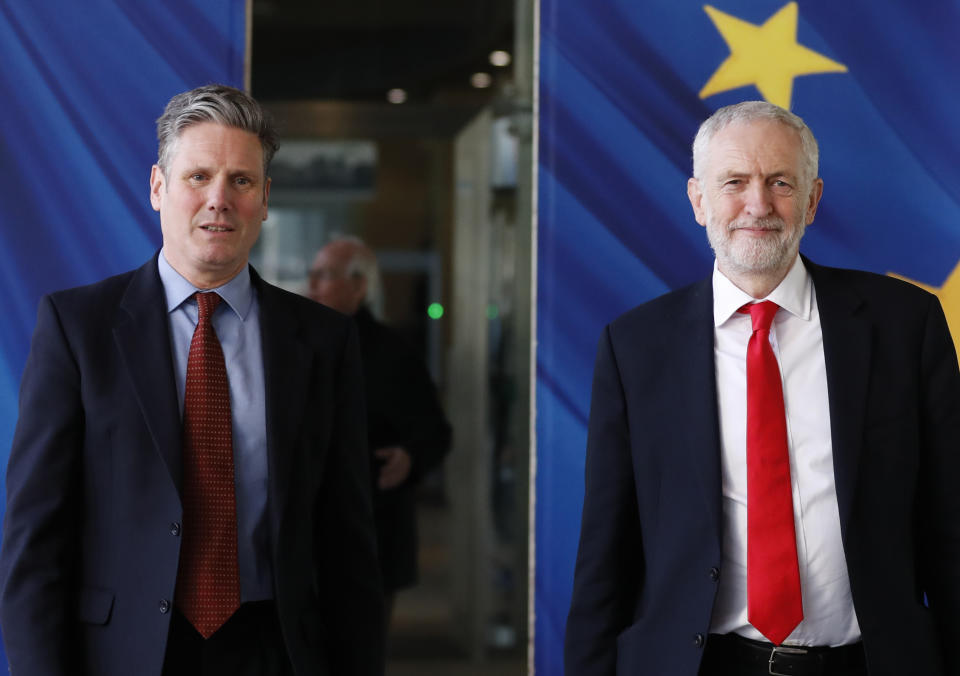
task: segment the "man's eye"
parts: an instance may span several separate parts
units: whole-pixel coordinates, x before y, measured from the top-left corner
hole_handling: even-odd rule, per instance
[[[190,180],[195,181],[200,181],[204,180],[205,176],[203,174],[197,173],[190,176]]]
[[[245,177],[239,177],[234,181],[239,185],[249,185],[251,180]]]

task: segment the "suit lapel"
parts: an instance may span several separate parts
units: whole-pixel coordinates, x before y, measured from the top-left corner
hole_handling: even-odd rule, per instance
[[[700,485],[698,494],[704,497],[708,526],[717,536],[717,547],[721,546],[722,487],[716,377],[712,279],[708,278],[690,287],[688,296],[682,300],[683,311],[678,315],[676,340],[679,345],[677,353],[683,356],[682,367],[675,371],[677,390],[684,393],[686,408],[683,418],[690,422],[677,430],[684,440],[681,446],[689,455],[688,462]]]
[[[834,470],[841,527],[845,530],[850,516],[856,489],[858,470],[863,444],[863,437],[872,348],[872,328],[860,311],[865,301],[848,286],[838,283],[833,277],[829,268],[823,268],[803,259],[814,281],[821,323],[828,389]]]
[[[181,486],[182,469],[181,464],[181,420],[174,376],[168,324],[162,284],[158,273],[156,256],[135,271],[120,303],[117,320],[113,330],[113,335],[123,363],[131,380],[137,401],[157,450],[165,463],[179,493]]]
[[[252,281],[259,294],[259,305],[265,388],[266,426],[268,464],[269,502],[274,524],[279,523],[292,478],[293,463],[304,412],[304,404],[307,400],[311,375],[314,371],[313,352],[301,337],[299,316],[276,288],[264,282],[251,267]]]

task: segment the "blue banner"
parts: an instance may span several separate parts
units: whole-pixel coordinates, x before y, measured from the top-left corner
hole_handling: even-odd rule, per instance
[[[960,104],[960,4],[847,1],[719,0],[712,6],[686,0],[611,1],[541,0],[538,292],[535,649],[536,676],[562,675],[562,643],[579,531],[586,432],[593,361],[601,328],[624,310],[711,273],[712,257],[703,228],[695,223],[686,194],[686,180],[692,174],[690,145],[700,122],[721,106],[762,97],[804,117],[820,142],[824,196],[815,222],[808,229],[800,249],[816,262],[898,275],[926,286],[941,296],[955,337],[960,337],[960,140],[954,115]]]
[[[0,285],[4,289],[3,320],[0,324],[0,466],[5,467],[16,419],[17,391],[41,294],[89,282],[141,265],[160,244],[159,220],[149,205],[149,172],[156,159],[155,121],[172,94],[213,81],[242,87],[246,36],[246,0],[167,0],[149,3],[118,0],[11,2],[0,0],[0,101],[4,101],[0,125]]]

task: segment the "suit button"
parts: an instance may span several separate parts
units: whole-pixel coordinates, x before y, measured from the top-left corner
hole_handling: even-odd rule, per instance
[[[171,522],[170,527],[170,533],[174,536],[179,536],[181,532],[181,526],[179,522]]]
[[[720,579],[720,570],[716,567],[711,567],[709,571],[709,577],[711,581],[716,582]]]
[[[695,647],[700,648],[704,646],[705,639],[702,633],[698,633],[694,636],[693,641]]]
[[[165,599],[161,599],[159,603],[159,609],[162,614],[165,614],[169,612],[171,605],[169,601]]]

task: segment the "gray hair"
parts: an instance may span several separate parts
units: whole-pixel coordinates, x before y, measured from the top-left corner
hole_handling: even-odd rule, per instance
[[[709,143],[716,134],[733,123],[746,123],[762,120],[767,120],[777,122],[798,132],[800,136],[803,159],[802,169],[805,174],[800,178],[809,186],[818,175],[819,150],[817,142],[812,132],[802,118],[787,110],[765,101],[746,101],[719,109],[701,124],[693,143],[693,174],[698,180],[702,179]]]
[[[378,262],[375,254],[361,238],[352,235],[334,234],[330,239],[330,243],[337,242],[345,242],[355,245],[350,248],[351,254],[346,266],[346,272],[348,276],[365,278],[367,282],[367,292],[363,302],[374,315],[379,317],[382,309],[382,296],[380,284],[380,274]]]
[[[209,122],[240,129],[254,134],[259,138],[263,151],[264,176],[278,147],[278,135],[269,116],[255,99],[239,89],[219,84],[211,84],[175,95],[168,103],[162,116],[157,119],[158,165],[166,176],[177,141],[184,130],[194,124]]]

